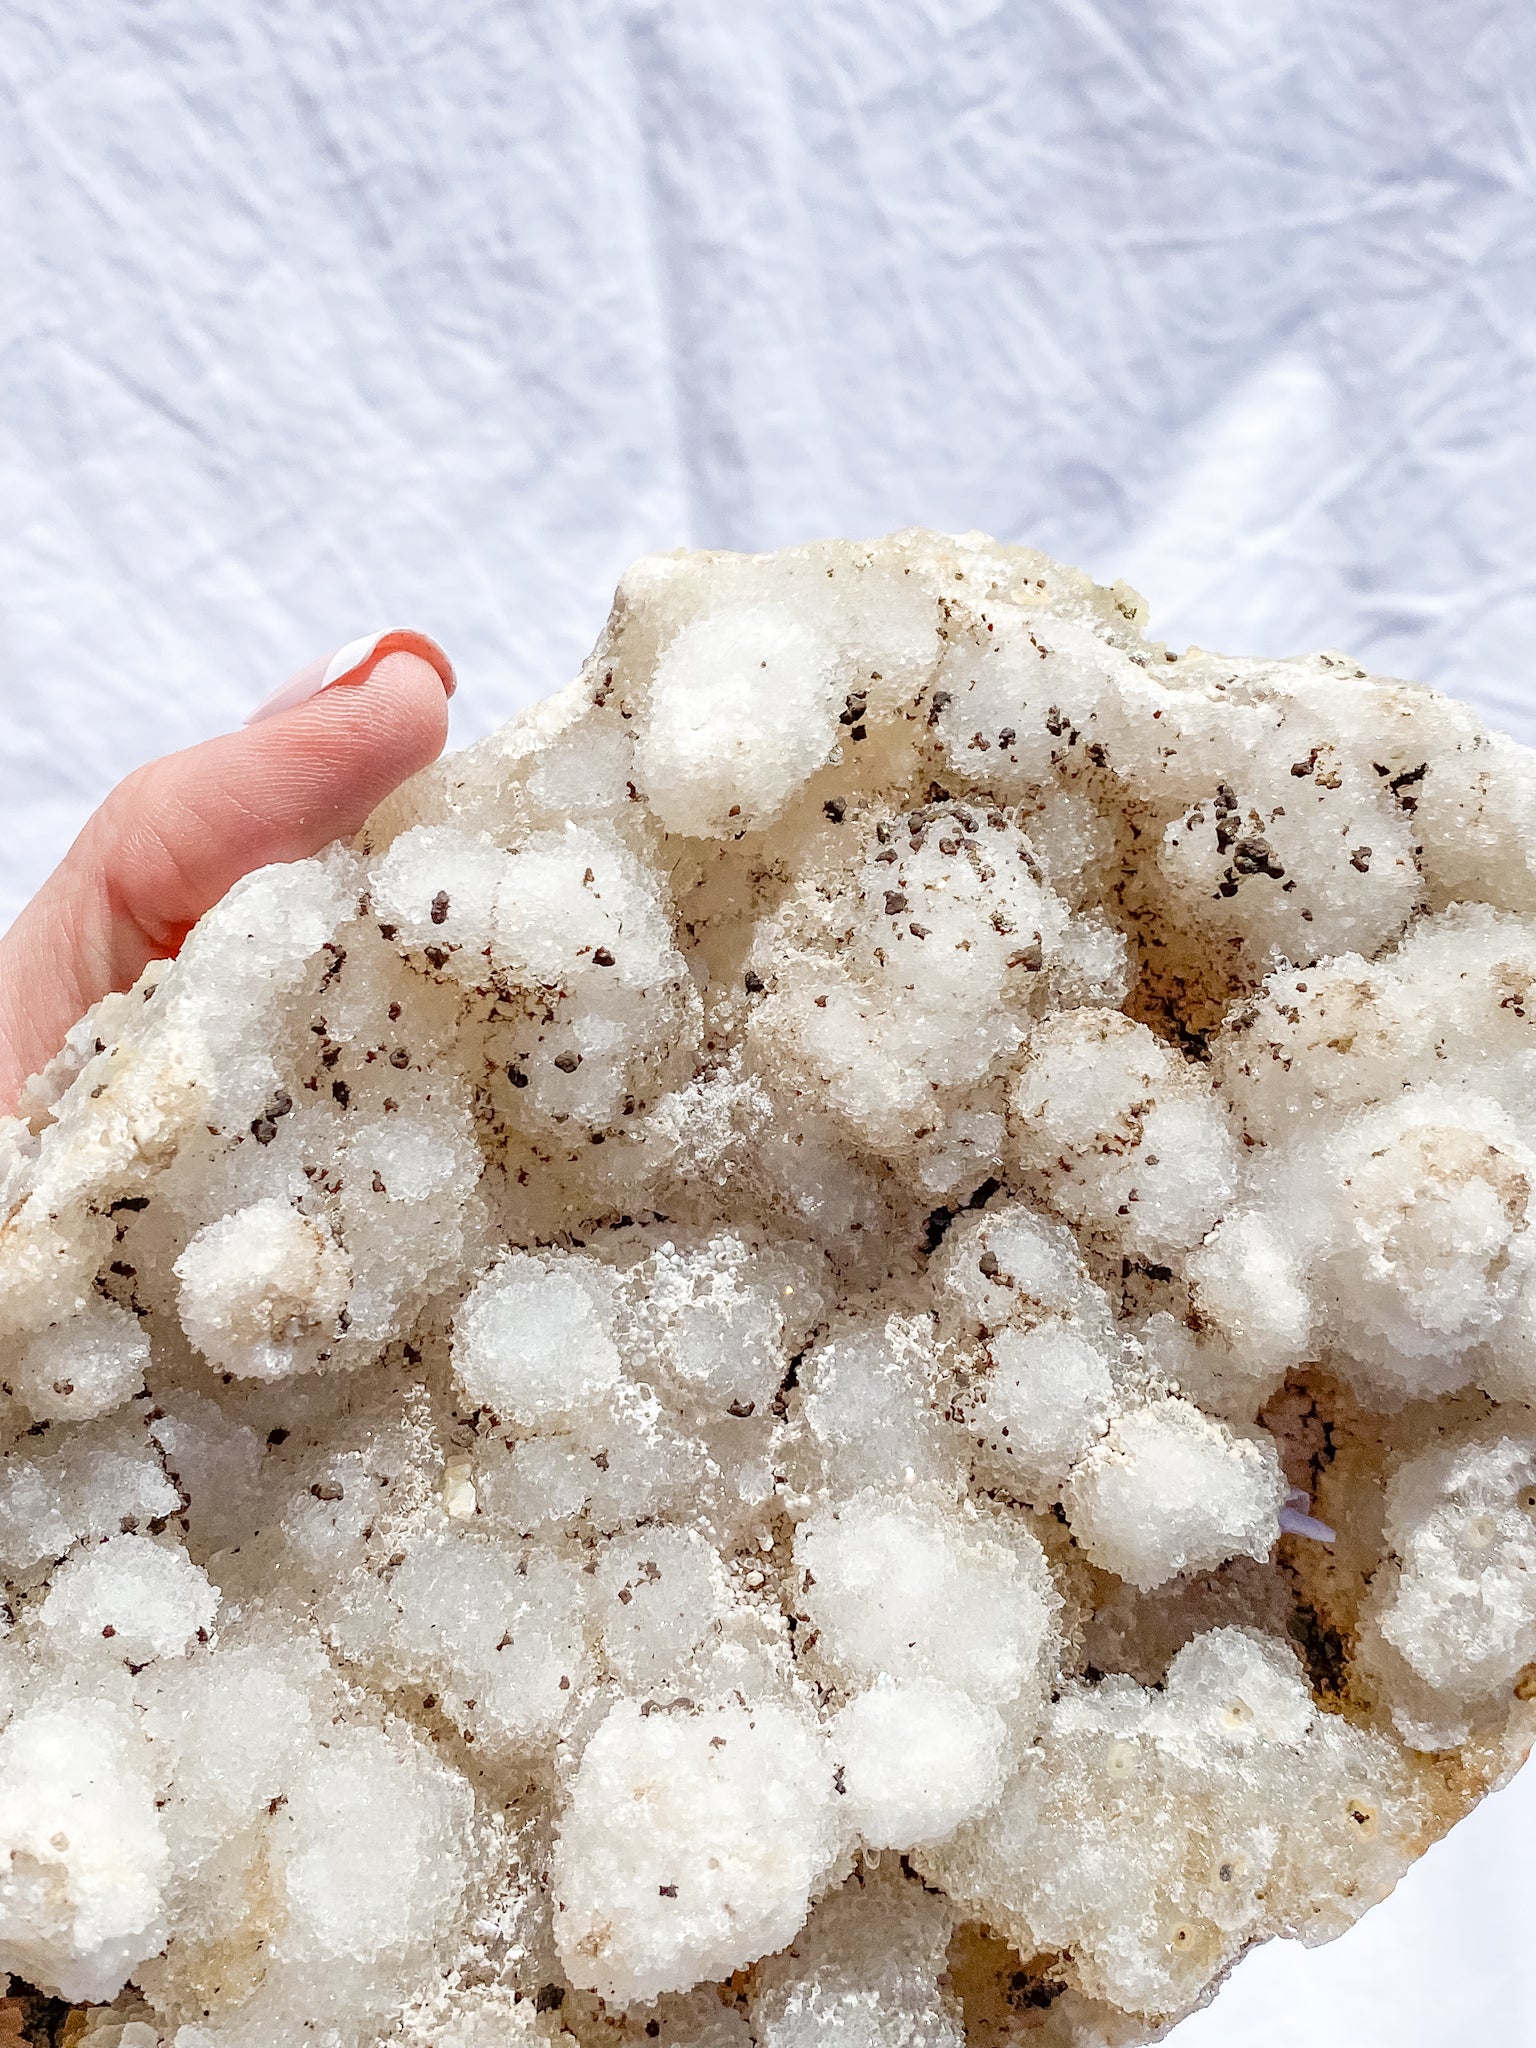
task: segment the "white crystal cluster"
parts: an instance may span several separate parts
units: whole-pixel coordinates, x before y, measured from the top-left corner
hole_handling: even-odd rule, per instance
[[[1190,2008],[1254,1941],[1338,1933],[1524,1752],[1536,1686],[1536,762],[1448,702],[1330,655],[1276,662],[1174,654],[1145,637],[1140,599],[981,536],[641,561],[581,677],[560,697],[406,787],[351,846],[249,877],[138,987],[97,1007],[0,1135],[0,1971],[89,2009],[77,2038],[104,2048],[477,2048],[536,2039],[779,2048],[1131,2043]]]

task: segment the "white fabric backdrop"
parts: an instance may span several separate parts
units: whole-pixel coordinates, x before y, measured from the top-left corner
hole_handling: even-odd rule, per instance
[[[132,762],[228,726],[300,661],[380,624],[436,632],[459,663],[458,743],[571,673],[629,556],[682,542],[746,547],[919,523],[1020,537],[1144,588],[1168,637],[1252,652],[1330,645],[1467,695],[1505,727],[1536,740],[1529,648],[1536,633],[1536,168],[1536,11],[1516,0],[632,0],[10,0],[0,52],[7,255],[0,287],[0,923],[17,908],[103,790]],[[1428,2048],[1452,2038],[1535,2039],[1536,1783],[1521,1782],[1417,1870],[1396,1899],[1330,1952],[1265,1951],[1179,2037],[1193,2048]]]

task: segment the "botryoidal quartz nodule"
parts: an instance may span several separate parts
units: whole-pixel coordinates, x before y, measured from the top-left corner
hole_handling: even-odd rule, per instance
[[[1536,760],[1445,699],[1327,654],[1278,662],[1173,653],[1146,637],[1141,599],[985,537],[907,533],[875,544],[646,558],[627,574],[598,648],[570,689],[400,791],[351,846],[247,877],[135,990],[100,1003],[0,1132],[0,1564],[0,1969],[90,2011],[79,2039],[109,2048],[474,2048],[539,2039],[717,2048],[1139,2042],[1200,2001],[1253,1942],[1337,1935],[1526,1751],[1536,1664]]]

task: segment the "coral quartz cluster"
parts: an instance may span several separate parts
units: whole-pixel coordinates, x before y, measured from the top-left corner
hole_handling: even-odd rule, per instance
[[[539,2039],[710,2048],[1135,2043],[1198,2003],[1250,1944],[1337,1935],[1524,1753],[1536,1671],[1536,761],[1444,699],[1331,656],[1237,661],[1150,641],[1137,595],[984,538],[907,533],[879,543],[644,559],[628,573],[598,648],[569,690],[403,789],[350,846],[247,877],[137,989],[99,1004],[0,1134],[0,1572],[0,1970],[90,2011],[71,2037],[108,2048],[484,2048]]]

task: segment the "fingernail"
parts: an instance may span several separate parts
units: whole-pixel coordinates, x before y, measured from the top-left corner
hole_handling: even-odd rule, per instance
[[[380,658],[397,651],[410,652],[427,661],[437,672],[449,697],[453,696],[457,684],[452,665],[442,648],[427,636],[410,630],[394,629],[367,635],[349,642],[331,655],[302,667],[246,717],[245,724],[250,725],[286,711],[333,686],[358,684],[366,680]]]

